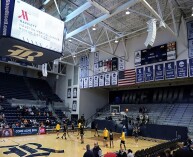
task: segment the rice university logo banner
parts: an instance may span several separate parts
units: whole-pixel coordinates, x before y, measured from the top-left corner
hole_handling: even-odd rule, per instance
[[[99,84],[100,88],[102,86],[104,86],[104,75],[102,74],[103,75],[99,75]]]
[[[112,72],[111,77],[111,84],[113,85],[117,85],[118,81],[118,79],[117,75],[118,77],[117,72]]]
[[[125,70],[125,64],[124,57],[122,57],[118,59],[118,70],[121,71]]]
[[[165,78],[168,79],[175,79],[175,63],[173,62],[167,62],[169,63],[165,63]]]
[[[89,77],[89,88],[93,87],[93,77],[91,77],[93,76]]]
[[[153,66],[154,65],[145,67],[145,81],[147,82],[155,80],[154,79],[154,75]]]
[[[164,68],[163,64],[159,64],[155,65],[155,81],[164,80]]]
[[[84,78],[84,88],[88,88],[88,78],[86,78],[88,77]]]
[[[111,78],[109,73],[105,74],[105,86],[109,86],[110,84],[110,78]]]
[[[185,60],[187,59],[183,60],[176,61],[177,69],[176,67],[177,71],[177,78],[183,78],[188,77],[187,61],[188,60]]]
[[[140,83],[144,82],[144,69],[142,66],[141,68],[137,68],[136,71],[136,83]]]
[[[94,76],[94,87],[98,87],[99,80],[98,76]]]
[[[85,79],[81,78],[79,84],[80,88],[83,88],[84,86],[84,80]]]

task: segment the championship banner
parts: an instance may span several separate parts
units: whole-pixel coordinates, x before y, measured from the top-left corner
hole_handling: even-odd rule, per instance
[[[167,62],[169,63],[165,63],[165,78],[168,79],[175,79],[175,63],[173,62]]]
[[[164,79],[164,65],[162,64],[158,64],[156,65],[155,66],[155,81],[165,80]]]
[[[94,66],[94,70],[93,68],[94,72],[94,75],[97,75],[99,72],[98,68],[99,70],[98,65],[98,63],[95,63]]]
[[[79,74],[80,78],[83,78],[83,68],[80,68],[80,73]]]
[[[189,61],[189,76],[192,77],[193,77],[193,58],[190,58]]]
[[[136,83],[140,83],[144,82],[144,69],[142,66],[141,68],[137,68],[136,71]]]
[[[187,61],[187,60],[186,59],[182,60],[176,61],[176,66],[177,74],[177,78],[183,78],[188,77]]]
[[[86,78],[88,77],[84,78],[84,88],[88,88],[88,78]]]
[[[118,83],[118,73],[116,72],[112,72],[111,75],[111,85],[117,85]]]
[[[99,84],[100,88],[102,86],[104,86],[104,75],[102,74],[100,75],[99,76]]]
[[[113,71],[112,70],[112,60],[110,58],[107,62],[107,72]]]
[[[188,50],[189,58],[193,58],[193,39],[190,39],[188,42]]]
[[[145,81],[148,82],[153,81],[154,80],[154,76],[153,65],[145,67]]]
[[[124,56],[122,56],[122,57],[118,59],[118,70],[121,71],[125,70],[125,65]]]
[[[99,80],[98,76],[94,76],[94,87],[98,87]]]
[[[99,61],[98,64],[98,73],[102,73],[103,71],[103,61]]]
[[[94,63],[98,63],[99,61],[99,52],[95,52],[94,55]]]
[[[85,66],[89,66],[89,55],[86,55],[85,58]]]
[[[3,129],[0,131],[0,137],[12,137],[13,135],[13,130],[11,129],[5,129],[7,128]]]
[[[112,60],[112,71],[117,71],[118,69],[118,58],[117,57],[113,57]]]
[[[85,77],[88,77],[89,75],[89,66],[85,67]]]
[[[93,77],[91,77],[93,76],[89,77],[89,88],[93,87]]]
[[[29,135],[33,135],[38,134],[39,128],[38,127],[34,127],[32,128],[13,128],[13,130],[14,136]]]
[[[188,39],[193,39],[193,21],[191,21],[187,23],[187,29],[188,35]]]
[[[104,60],[103,65],[103,72],[107,72],[108,70],[108,60]]]
[[[1,0],[0,5],[1,10],[0,11],[0,36],[2,35],[3,36],[10,36],[12,24],[13,16],[13,14],[15,2],[13,1],[10,2],[10,0]]]
[[[105,74],[105,86],[109,86],[110,84],[110,78],[111,78],[109,73]]]
[[[79,84],[80,88],[83,88],[84,86],[84,80],[85,79],[81,78]]]
[[[135,51],[135,58],[134,63],[135,61],[135,66],[140,66],[141,64],[141,51],[137,51],[136,53]]]

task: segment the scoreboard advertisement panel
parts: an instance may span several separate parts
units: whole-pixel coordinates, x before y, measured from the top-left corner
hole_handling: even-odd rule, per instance
[[[172,43],[165,44],[154,47],[153,47],[150,49],[145,49],[137,52],[135,56],[135,66],[145,65],[154,63],[166,61],[171,60],[175,60],[176,58],[176,42],[172,42]]]

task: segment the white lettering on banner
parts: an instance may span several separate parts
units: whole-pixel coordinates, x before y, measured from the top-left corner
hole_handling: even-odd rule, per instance
[[[5,11],[4,19],[3,28],[3,36],[6,36],[7,32],[8,19],[9,15],[9,10],[10,0],[6,0]]]

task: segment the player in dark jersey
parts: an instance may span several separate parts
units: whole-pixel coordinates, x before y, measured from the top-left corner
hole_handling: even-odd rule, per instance
[[[63,134],[61,138],[63,139],[64,136],[66,140],[67,138],[66,139],[67,129],[67,125],[65,124],[64,123]]]
[[[85,143],[84,142],[84,127],[82,123],[80,127],[80,132],[81,144]]]
[[[94,136],[96,137],[97,135],[99,138],[98,129],[98,124],[96,122],[95,128],[95,132]]]
[[[72,122],[71,127],[73,134],[74,134],[75,127],[74,126],[74,122],[73,124]]]
[[[140,127],[136,126],[134,126],[133,129],[133,135],[135,138],[135,142],[137,146],[138,143],[138,135],[140,131]]]
[[[112,144],[113,149],[114,147],[113,138],[114,136],[111,128],[110,131],[109,135],[110,139],[110,149]]]

